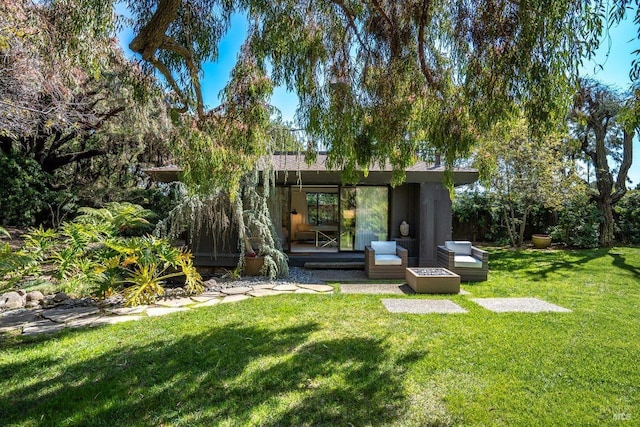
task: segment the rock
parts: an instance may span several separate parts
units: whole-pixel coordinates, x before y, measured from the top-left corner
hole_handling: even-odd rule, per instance
[[[40,307],[40,301],[35,300],[31,300],[26,302],[25,307],[30,308],[36,308]]]
[[[59,303],[68,300],[69,298],[67,294],[63,292],[60,292],[56,293],[53,299],[54,303]]]
[[[8,309],[13,309],[20,308],[24,307],[25,303],[25,299],[18,292],[12,291],[13,292],[8,292],[4,294],[0,297],[0,301],[2,301],[3,308]]]
[[[217,290],[218,283],[215,278],[210,278],[212,279],[209,279],[203,283],[204,289],[208,291],[215,290]]]
[[[44,295],[39,291],[31,291],[26,294],[26,301],[29,302],[37,302],[38,306],[41,303],[39,302],[44,300]]]

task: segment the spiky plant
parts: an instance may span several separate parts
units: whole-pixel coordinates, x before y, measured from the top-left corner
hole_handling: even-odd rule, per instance
[[[124,278],[121,282],[129,285],[124,290],[125,303],[129,306],[151,303],[158,297],[164,295],[164,283],[171,278],[185,276],[185,290],[190,294],[202,291],[202,279],[193,264],[191,253],[174,247],[165,239],[158,239],[152,236],[146,236],[141,238],[113,239],[104,243],[120,255],[120,266],[124,271]]]

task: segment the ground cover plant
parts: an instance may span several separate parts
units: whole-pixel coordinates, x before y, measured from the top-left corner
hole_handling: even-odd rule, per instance
[[[470,311],[455,315],[417,315],[388,313],[377,295],[332,294],[326,296],[295,294],[253,299],[102,328],[71,330],[48,336],[0,336],[0,412],[3,425],[419,425],[618,425],[640,419],[640,372],[637,368],[640,344],[640,248],[617,248],[573,251],[491,250],[489,281],[463,285],[469,296],[383,296],[387,298],[448,298]],[[482,297],[536,297],[573,310],[569,313],[492,313],[469,300]]]

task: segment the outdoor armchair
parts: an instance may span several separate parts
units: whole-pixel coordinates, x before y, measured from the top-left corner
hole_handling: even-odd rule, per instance
[[[488,268],[488,253],[485,251],[472,246],[471,242],[467,241],[446,241],[444,246],[437,246],[437,262],[440,267],[443,267],[460,276],[461,281],[483,281],[487,280]]]
[[[365,246],[365,272],[368,278],[393,279],[404,279],[407,266],[407,261],[408,253],[407,249],[397,245],[395,241],[372,241],[370,246]]]

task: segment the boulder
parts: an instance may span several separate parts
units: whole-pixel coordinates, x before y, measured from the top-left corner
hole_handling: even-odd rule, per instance
[[[54,303],[59,303],[68,300],[69,298],[67,294],[63,292],[60,292],[56,293],[53,299]]]
[[[44,295],[39,291],[31,291],[26,294],[26,302],[35,302],[39,303],[44,300]]]
[[[217,282],[215,278],[211,278],[206,281],[205,281],[203,285],[204,289],[208,291],[213,290],[217,290],[218,283]]]
[[[20,308],[24,307],[26,300],[18,292],[12,291],[13,292],[8,292],[0,296],[0,304],[3,308],[8,309],[13,309]]]

